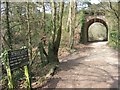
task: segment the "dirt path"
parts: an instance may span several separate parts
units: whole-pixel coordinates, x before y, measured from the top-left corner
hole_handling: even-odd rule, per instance
[[[118,87],[118,52],[106,46],[106,42],[100,42],[98,43],[92,43],[87,45],[86,47],[82,48],[77,52],[76,52],[73,54],[60,60],[61,62],[60,67],[59,65],[59,70],[53,77],[43,88],[108,88],[113,87],[111,88]]]

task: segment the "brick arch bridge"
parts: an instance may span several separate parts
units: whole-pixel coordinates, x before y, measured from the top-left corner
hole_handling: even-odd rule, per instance
[[[85,20],[84,28],[82,29],[84,29],[82,33],[82,40],[83,38],[82,42],[84,43],[88,42],[88,31],[90,26],[94,23],[98,22],[102,24],[106,27],[106,39],[105,39],[107,42],[108,38],[108,24],[104,14],[98,13],[99,14],[95,16],[93,15],[86,15]]]

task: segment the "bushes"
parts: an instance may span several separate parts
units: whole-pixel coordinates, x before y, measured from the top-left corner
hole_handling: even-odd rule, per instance
[[[120,36],[117,31],[111,31],[109,37],[109,45],[113,47],[113,48],[120,49]]]

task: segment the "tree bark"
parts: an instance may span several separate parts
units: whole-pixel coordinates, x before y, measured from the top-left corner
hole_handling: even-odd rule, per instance
[[[52,14],[53,12],[52,16],[53,14],[53,29],[55,29],[54,32],[53,38],[53,42],[51,42],[53,43],[49,42],[48,53],[48,61],[51,63],[59,63],[58,54],[58,52],[60,44],[61,39],[62,27],[62,22],[63,14],[64,4],[63,0],[62,0],[60,4],[59,20],[58,31],[57,30],[57,35],[56,40],[54,35],[56,35],[56,28],[57,28],[55,24],[57,23],[55,23],[56,21],[56,15],[57,17],[56,13],[56,9],[55,5],[51,5],[54,7],[52,7],[53,9]],[[52,4],[55,4],[54,0],[53,2],[52,0]]]
[[[72,46],[72,37],[73,39],[72,34],[73,34],[72,31],[72,0],[70,0],[69,13],[70,14],[69,19],[70,17],[69,26],[69,43],[70,47],[69,45],[70,49]]]
[[[70,18],[69,31],[70,36],[69,39],[69,44],[71,49],[74,48],[74,37],[75,27],[76,23],[75,22],[76,18],[75,20],[76,16],[76,1],[75,0],[71,0],[70,3],[70,10],[69,8],[70,12],[69,10],[70,14]]]
[[[1,55],[2,47],[2,33],[0,29],[0,41],[1,41],[0,44],[0,53]],[[1,29],[1,0],[0,2],[0,27]]]
[[[52,19],[53,25],[52,38],[53,41],[52,41],[54,44],[56,33],[56,2],[54,0],[50,0],[53,2],[51,2],[52,6]]]
[[[42,4],[43,12],[42,19],[43,17],[43,27],[45,33],[45,9],[44,0],[42,0]]]
[[[70,28],[69,24],[70,25],[71,13],[71,6],[69,2],[69,11],[68,15],[67,26],[66,30],[69,32],[69,26]]]
[[[120,0],[118,3],[118,17],[119,15],[118,20],[118,43],[120,40],[120,11],[119,13],[120,9]],[[120,53],[120,48],[119,50],[120,44],[118,44],[118,50],[119,48],[118,52]],[[120,86],[119,87],[120,89]]]
[[[30,55],[30,61],[32,61],[32,39],[31,35],[30,22],[30,17],[29,12],[30,14],[29,9],[29,2],[27,2],[26,12],[27,22],[28,35],[28,44]]]
[[[44,48],[44,46],[42,42],[40,42],[39,45],[38,49],[39,48],[40,55],[42,66],[45,66],[48,62],[47,57],[48,59],[48,56]]]
[[[10,28],[10,26],[9,21],[10,23],[9,18],[9,2],[6,2],[6,20],[7,32],[8,40],[7,41],[9,45],[8,45],[11,50],[12,48],[12,34]]]
[[[55,43],[55,49],[57,56],[58,54],[58,52],[60,44],[62,31],[62,21],[64,8],[64,2],[62,1],[61,0],[60,7],[59,20],[59,28],[57,33],[57,37]]]

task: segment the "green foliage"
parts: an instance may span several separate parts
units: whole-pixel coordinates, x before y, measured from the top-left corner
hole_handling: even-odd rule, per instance
[[[0,58],[2,62],[2,65],[3,63],[6,67],[8,64],[8,56],[7,58],[8,54],[8,50],[5,50],[1,53]]]
[[[97,23],[93,23],[89,28],[88,33],[88,40],[91,41],[101,41],[106,40],[107,36],[107,32],[106,28],[103,24],[96,22]]]
[[[81,13],[81,22],[80,20],[81,24],[81,28],[80,39],[80,43],[83,43],[84,41],[84,31],[85,21],[85,17],[84,10],[82,10]]]
[[[5,49],[2,53],[1,52],[0,58],[2,61],[2,65],[5,66],[1,68],[5,68],[5,69],[7,73],[7,77],[4,73],[5,76],[2,76],[2,81],[4,81],[4,85],[6,84],[7,78],[8,80],[8,85],[9,89],[17,88],[18,84],[19,84],[18,81],[20,81],[22,79],[23,81],[23,73],[22,71],[21,73],[22,69],[19,69],[13,72],[11,72],[9,64],[8,55],[8,50]],[[25,46],[24,46],[20,48],[25,48]],[[27,77],[28,77],[28,76],[27,75]]]
[[[39,47],[39,49],[41,61],[41,65],[39,65],[43,67],[47,64],[48,64],[47,58],[44,53],[44,47],[42,42],[40,42],[39,45],[38,49]]]
[[[8,56],[8,51],[6,50],[4,50],[3,53],[2,52],[0,57],[2,61],[2,64],[5,66],[7,73],[8,85],[10,89],[13,89],[13,84],[11,72],[9,65]]]
[[[5,50],[1,53],[0,58],[2,66],[3,65],[2,69],[6,70],[4,71],[6,72],[7,71],[6,68],[8,69],[8,56],[7,58],[8,54],[8,52],[9,51]],[[5,74],[5,73],[2,72],[3,75],[2,78],[3,85],[7,85],[7,82],[6,82],[8,78]],[[5,88],[6,88],[6,86],[2,87]]]
[[[109,39],[109,45],[113,47],[113,48],[120,49],[120,34],[119,36],[118,31],[111,31],[109,37],[110,41]]]
[[[29,3],[29,20],[30,28],[31,32],[29,32],[28,31],[27,23],[28,19],[27,20],[26,13],[27,3],[19,3],[15,2],[13,3],[9,3],[9,18],[10,36],[12,39],[12,45],[14,49],[19,48],[24,45],[27,46],[28,46],[28,37],[30,34],[31,33],[31,46],[32,50],[31,51],[36,54],[33,54],[34,58],[32,59],[33,65],[31,65],[31,69],[34,74],[35,75],[39,73],[39,76],[43,76],[47,74],[49,72],[48,70],[52,67],[46,66],[54,62],[55,60],[59,62],[57,54],[58,54],[56,47],[58,46],[59,48],[59,44],[56,44],[56,42],[52,43],[51,36],[52,36],[53,26],[52,17],[51,13],[45,13],[45,30],[43,24],[44,20],[42,16],[42,12],[36,9],[39,7],[40,8],[42,7],[40,3],[37,3],[40,5],[38,6],[34,3]],[[85,14],[85,9],[77,12],[76,21],[77,25],[75,25],[75,31],[77,26],[79,31],[81,29],[80,38],[80,42],[84,42],[84,38]],[[63,35],[59,37],[62,37],[62,44],[65,49],[66,46],[70,46],[68,45],[69,39],[69,34],[66,29],[65,31],[67,19],[68,18],[69,4],[67,4],[63,16],[63,26],[60,28],[64,29],[62,31]],[[5,16],[5,12],[3,9],[2,14],[2,23],[3,35],[7,41],[8,38],[7,36],[7,32],[6,28],[7,28]],[[23,80],[23,72],[20,71],[22,70],[19,70],[13,73],[14,82],[18,81],[19,80]],[[2,61],[3,64],[8,67],[8,63],[7,52],[9,50],[4,50],[0,57]],[[113,46],[117,47],[118,43],[117,39],[118,37],[118,35],[114,33],[113,33],[111,34],[110,35],[111,40],[110,42]],[[57,16],[56,23],[55,22],[56,26],[55,40],[56,40],[59,27],[59,24],[58,15],[55,16]],[[117,27],[116,21],[118,20],[114,19],[114,17],[116,16],[114,15],[115,16],[109,20],[113,21],[114,20],[114,22],[112,23],[112,27],[117,30],[116,25]],[[43,37],[45,35],[47,43],[45,47],[44,45],[39,43]],[[90,0],[85,0],[86,2],[82,4],[88,4],[88,6],[92,6],[91,5],[88,1]],[[45,49],[48,53],[48,58],[45,54],[43,49]],[[6,43],[3,43],[4,47],[7,48],[6,45]],[[27,80],[29,76],[25,72],[27,78]],[[113,13],[110,13],[111,17],[112,17]],[[29,70],[25,69],[26,72],[29,72],[27,71]],[[79,26],[81,26],[81,28],[78,27]],[[38,56],[38,52],[40,53]],[[8,74],[9,72],[9,68],[8,70]],[[46,6],[48,5],[46,4],[45,4]],[[57,13],[58,14],[59,10]],[[50,62],[49,64],[47,63]],[[13,83],[16,84],[18,83]],[[59,8],[58,6],[57,8]],[[47,47],[48,45],[48,49]],[[98,8],[99,10],[99,7]],[[65,44],[67,45],[64,45]]]
[[[27,90],[31,90],[31,83],[30,79],[29,74],[28,66],[24,66],[24,71],[26,79],[26,84],[27,88],[26,86]]]

